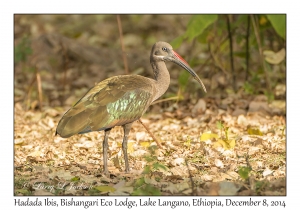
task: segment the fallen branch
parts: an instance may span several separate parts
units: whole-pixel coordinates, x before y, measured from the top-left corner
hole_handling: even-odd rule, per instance
[[[163,148],[161,144],[155,137],[145,124],[140,120],[142,119],[139,119],[139,121],[144,127],[155,142],[157,143],[158,147],[162,149]]]

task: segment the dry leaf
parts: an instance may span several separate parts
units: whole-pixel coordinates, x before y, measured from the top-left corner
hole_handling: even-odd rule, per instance
[[[42,154],[42,152],[38,150],[35,151],[27,155],[29,158],[29,156],[34,157],[40,157]]]
[[[114,187],[106,185],[103,185],[99,186],[95,186],[94,188],[101,192],[115,192],[116,190]]]
[[[237,119],[237,124],[243,126],[247,126],[248,125],[248,121],[244,115],[239,115]]]
[[[221,160],[217,159],[215,159],[215,165],[220,168],[223,168],[224,166],[223,162]]]
[[[181,192],[185,190],[190,189],[190,187],[188,183],[186,182],[184,182],[175,184],[174,185],[171,181],[168,186],[164,189],[167,191],[169,191],[173,194],[175,194]]]
[[[139,144],[140,145],[145,148],[148,148],[150,146],[150,142],[148,141],[140,141]]]
[[[121,168],[118,156],[117,154],[114,158],[112,158],[113,163],[115,167],[120,169]]]
[[[130,154],[134,152],[135,151],[134,146],[136,141],[132,140],[128,140],[127,149],[128,154]]]
[[[209,140],[213,138],[218,138],[218,135],[214,133],[203,133],[200,138],[200,141],[205,141]]]
[[[268,63],[273,64],[277,64],[281,63],[284,59],[286,55],[285,47],[284,49],[283,47],[281,50],[276,53],[274,51],[268,50],[263,51],[263,55],[265,56],[265,59]]]
[[[65,180],[71,180],[74,176],[75,175],[70,175],[72,174],[68,171],[63,170],[65,169],[61,169],[57,171],[55,171],[53,172],[48,175],[49,177],[53,179],[53,178],[57,176],[57,177],[62,178]]]
[[[135,137],[136,135],[136,139],[138,142],[142,140],[145,140],[146,134],[146,132],[136,132]]]
[[[268,168],[266,168],[263,172],[263,176],[266,177],[272,175],[274,171],[273,171]]]
[[[221,147],[222,147],[226,150],[233,149],[235,146],[235,140],[223,140],[219,139],[218,141],[214,143],[214,148]]]
[[[205,175],[201,176],[201,180],[202,179],[205,181],[212,181],[214,177],[213,175],[203,174]]]
[[[42,189],[36,189],[34,193],[35,196],[53,196],[54,194],[46,190]]]
[[[236,186],[234,183],[230,182],[223,182],[219,183],[220,190],[219,188],[218,194],[222,196],[227,196],[236,195],[238,191],[241,187],[240,186]]]
[[[23,144],[24,140],[23,138],[17,138],[19,139],[15,139],[14,142],[15,145],[19,145]]]
[[[75,147],[88,149],[91,148],[95,147],[95,143],[91,141],[86,141],[81,144],[74,144]]]
[[[184,158],[177,158],[171,161],[171,162],[173,166],[180,165],[185,162]]]
[[[259,129],[250,127],[247,129],[248,134],[251,135],[257,135],[262,136],[263,135],[261,131]]]
[[[146,184],[157,185],[158,183],[154,178],[150,178],[146,176],[145,175],[144,180]]]

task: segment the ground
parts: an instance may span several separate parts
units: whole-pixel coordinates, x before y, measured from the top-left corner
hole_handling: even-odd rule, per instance
[[[42,112],[38,111],[24,111],[20,105],[16,103],[15,110],[15,195],[92,195],[96,194],[113,195],[149,195],[153,194],[168,195],[286,195],[286,155],[285,116],[265,116],[258,112],[250,113],[246,115],[233,116],[221,110],[211,111],[207,108],[205,112],[195,117],[188,114],[189,108],[184,109],[174,106],[172,112],[165,112],[161,114],[149,113],[142,118],[143,122],[160,142],[163,148],[158,148],[156,144],[139,121],[135,122],[130,133],[128,146],[130,173],[124,173],[124,161],[121,146],[123,135],[122,127],[113,128],[109,138],[109,159],[108,163],[110,175],[103,175],[102,148],[102,142],[105,132],[93,132],[81,135],[75,135],[66,139],[54,135],[57,123],[61,116],[62,110],[49,108]],[[175,117],[173,113],[178,113]],[[187,113],[184,117],[182,113]]]

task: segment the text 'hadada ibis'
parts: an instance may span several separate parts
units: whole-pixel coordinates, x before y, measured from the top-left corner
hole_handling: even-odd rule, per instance
[[[170,83],[170,75],[165,63],[167,61],[174,62],[189,72],[201,85],[204,91],[206,92],[205,86],[195,72],[190,67],[187,62],[174,51],[171,45],[165,42],[156,42],[152,48],[150,59],[150,63],[153,69],[154,79],[149,78],[137,75],[122,75],[109,78],[99,83],[92,88],[72,107],[65,113],[59,122],[56,131],[60,136],[66,138],[76,134],[81,134],[94,131],[99,131],[104,130],[105,134],[103,144],[103,155],[104,173],[108,173],[107,163],[108,137],[112,128],[116,126],[123,126],[124,132],[122,147],[125,163],[125,172],[129,171],[128,157],[127,152],[127,139],[133,122],[139,119],[145,112],[150,105],[154,101],[164,94],[168,88]]]

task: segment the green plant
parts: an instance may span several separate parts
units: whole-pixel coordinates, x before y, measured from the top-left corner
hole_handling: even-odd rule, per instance
[[[218,147],[222,147],[227,150],[232,149],[235,147],[235,140],[231,138],[233,137],[231,136],[229,136],[229,127],[225,127],[223,123],[221,121],[217,121],[216,124],[217,128],[221,130],[221,134],[219,137],[219,135],[215,133],[207,132],[203,133],[200,138],[200,141],[206,141],[210,139],[216,139],[216,140],[213,145],[213,147],[217,148]],[[225,138],[223,135],[223,130],[225,134]]]
[[[185,140],[184,144],[188,149],[190,149],[191,145],[191,140],[189,136],[187,136],[186,141]]]
[[[143,174],[150,174],[150,173],[158,170],[161,169],[165,171],[167,170],[167,167],[159,162],[157,159],[157,155],[156,157],[155,152],[157,149],[157,147],[155,146],[150,146],[148,149],[150,154],[149,155],[145,155],[144,158],[146,160],[147,164],[143,171]]]
[[[23,36],[19,44],[17,44],[14,48],[14,59],[15,63],[24,62],[27,60],[28,55],[32,54],[31,42],[27,36]]]
[[[274,98],[274,88],[283,78],[278,75],[285,74],[285,63],[282,63],[280,67],[282,70],[275,78],[273,74],[274,68],[266,63],[265,59],[271,60],[265,57],[264,52],[274,50],[277,57],[276,53],[284,51],[286,35],[286,15],[282,14],[268,15],[247,15],[228,15],[193,15],[188,22],[185,33],[177,37],[171,43],[175,49],[178,47],[186,40],[193,43],[190,52],[206,54],[210,55],[204,62],[200,60],[193,62],[193,66],[200,65],[202,70],[204,66],[215,66],[217,71],[222,70],[230,79],[233,90],[237,91],[237,78],[241,78],[245,75],[245,79],[243,87],[247,94],[259,94],[263,92],[271,102]],[[186,91],[188,84],[188,79],[184,73],[179,75],[180,92]],[[281,53],[282,55],[280,60],[284,60],[286,53]],[[280,48],[275,50],[271,48],[279,45]],[[201,50],[196,47],[201,45]],[[203,47],[205,45],[209,46],[207,48]]]
[[[251,172],[251,168],[250,167],[242,166],[244,167],[240,167],[238,170],[238,173],[242,179],[247,180],[248,180],[250,172]]]
[[[207,27],[213,23],[218,19],[218,15],[210,14],[208,14],[203,15],[193,15],[189,21],[186,32],[181,36],[177,37],[176,39],[171,42],[171,44],[174,48],[178,48],[185,39],[187,39],[190,41],[202,34]]]
[[[152,195],[160,196],[161,194],[160,190],[156,187],[150,184],[147,184],[145,181],[144,177],[137,179],[134,185],[134,190],[131,195],[139,195],[154,196]]]
[[[267,186],[268,184],[268,182],[264,181],[256,181],[255,184],[255,190],[258,195],[261,194],[261,191],[262,193]]]
[[[160,180],[158,177],[151,178],[151,174],[156,171],[162,170],[165,171],[167,170],[167,167],[159,162],[155,153],[157,149],[157,147],[155,146],[151,146],[147,149],[149,150],[149,155],[144,156],[145,161],[146,159],[147,164],[144,169],[143,172],[144,176],[136,180],[134,184],[134,190],[132,194],[133,195],[161,195],[160,189],[154,186],[156,182]]]
[[[284,39],[286,38],[286,15],[284,14],[269,14],[267,15],[266,15],[269,20],[271,23],[273,27],[278,34],[279,35]]]

